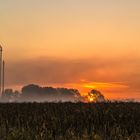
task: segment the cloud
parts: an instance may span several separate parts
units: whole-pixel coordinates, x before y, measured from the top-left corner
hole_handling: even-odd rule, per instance
[[[92,58],[90,59],[76,59],[78,60],[67,59],[37,58],[35,59],[28,59],[20,61],[16,61],[7,63],[6,70],[6,84],[7,86],[14,85],[23,85],[27,84],[34,83],[45,85],[50,84],[54,85],[55,84],[62,84],[62,85],[70,83],[80,83],[81,78],[82,79],[86,79],[90,81],[91,82],[109,83],[114,82],[119,82],[124,83],[121,85],[128,86],[130,91],[140,91],[140,87],[139,85],[140,81],[138,77],[140,76],[140,65],[138,59],[129,58],[111,59]]]
[[[86,72],[87,69],[90,69],[91,65],[83,61],[66,60],[45,58],[45,59],[24,60],[24,61],[17,62],[13,62],[7,65],[7,69],[6,72],[7,76],[7,80],[6,80],[8,85],[11,84],[25,84],[33,82],[42,83],[61,83],[72,82],[76,80],[82,73]]]

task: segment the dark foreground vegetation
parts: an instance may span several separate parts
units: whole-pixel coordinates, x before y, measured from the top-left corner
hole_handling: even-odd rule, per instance
[[[10,104],[0,104],[0,140],[140,140],[140,103],[99,103],[95,104],[73,103],[24,103],[20,104],[12,103]]]

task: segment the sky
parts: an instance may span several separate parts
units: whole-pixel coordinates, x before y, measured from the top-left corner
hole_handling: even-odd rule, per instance
[[[93,88],[100,90],[108,99],[130,99],[134,98],[140,100],[140,52],[140,6],[140,0],[68,0],[0,0],[0,43],[3,47],[4,51],[4,58],[6,62],[6,79],[5,83],[7,88],[13,88],[15,89],[31,83],[49,86],[75,88],[79,89],[82,94],[85,94]]]

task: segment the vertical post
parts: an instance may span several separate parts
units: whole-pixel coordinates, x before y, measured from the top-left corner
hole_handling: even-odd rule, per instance
[[[2,85],[2,46],[0,44],[0,96],[2,93],[2,87],[1,89]]]
[[[2,94],[4,94],[5,86],[5,61],[3,61],[3,65],[2,76]]]

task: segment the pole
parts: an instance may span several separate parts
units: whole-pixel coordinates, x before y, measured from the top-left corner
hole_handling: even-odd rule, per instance
[[[0,93],[2,96],[2,87],[1,89],[2,85],[2,46],[0,44]]]
[[[5,61],[3,61],[3,65],[2,78],[2,94],[4,94],[5,86]]]

